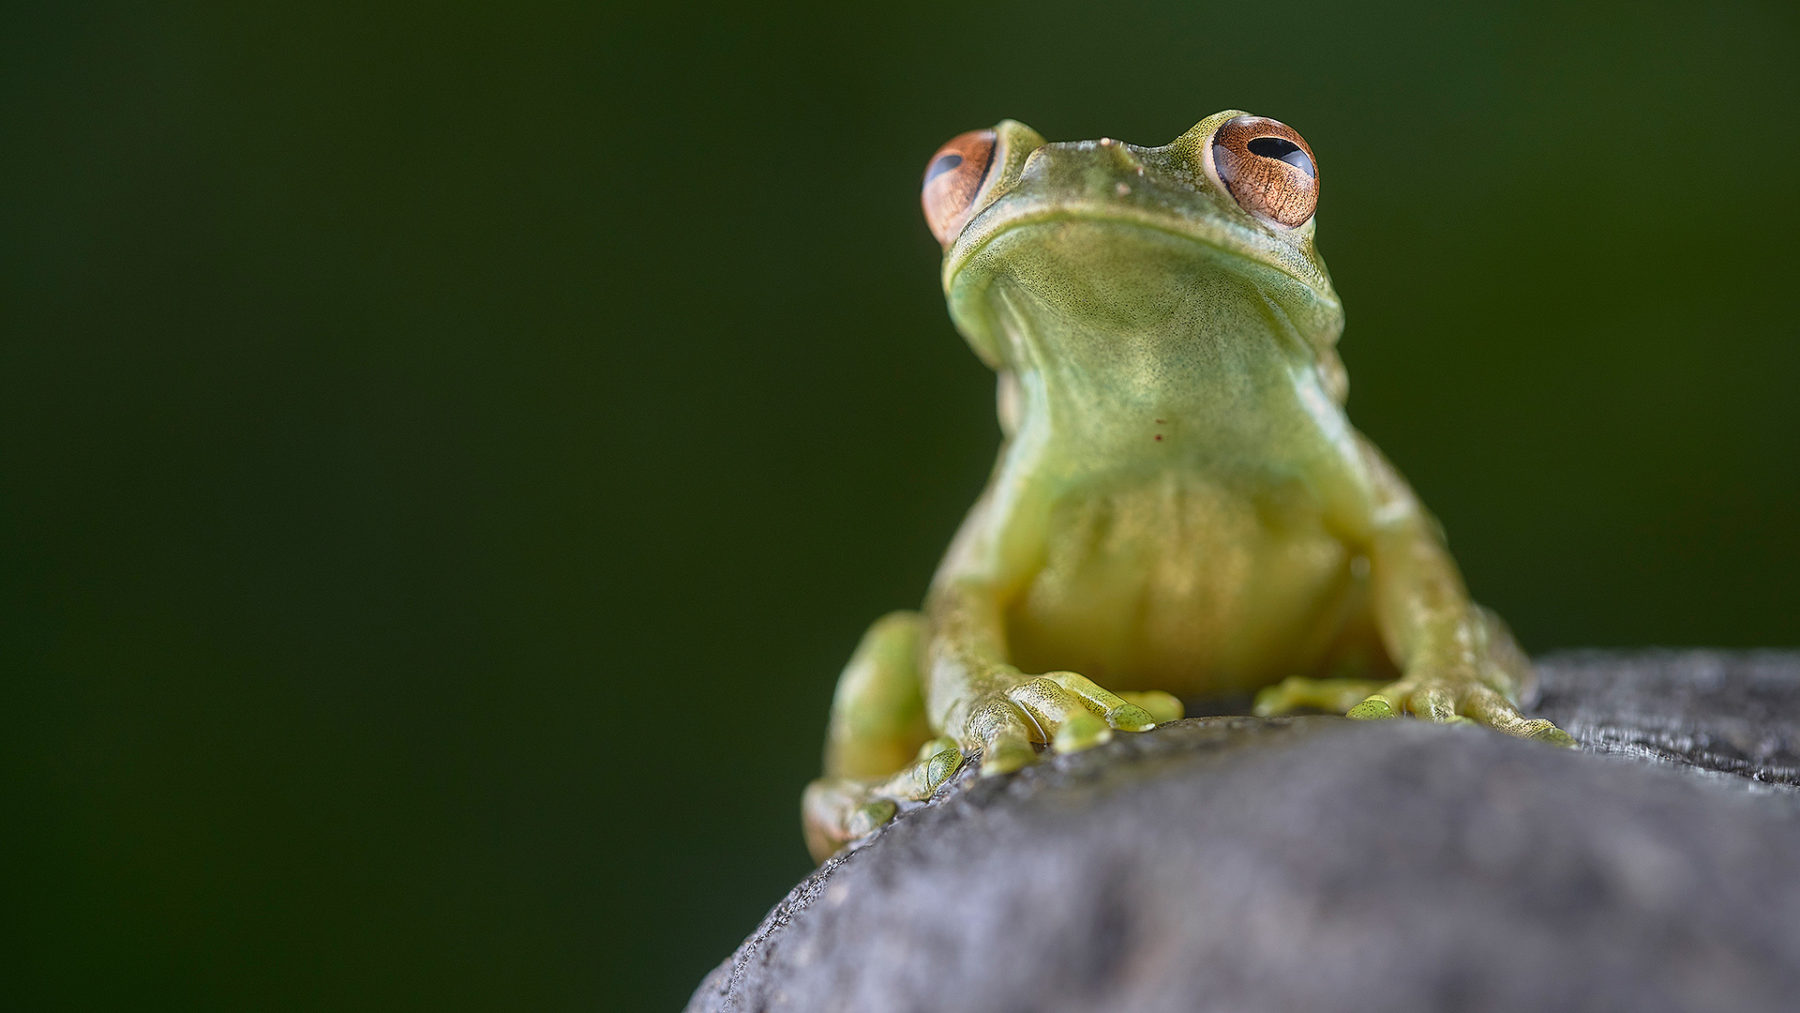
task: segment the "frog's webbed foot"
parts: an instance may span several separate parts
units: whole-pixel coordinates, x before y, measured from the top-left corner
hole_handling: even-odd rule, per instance
[[[1475,678],[1414,673],[1388,685],[1347,710],[1346,717],[1360,720],[1385,719],[1410,714],[1436,722],[1455,723],[1462,722],[1482,724],[1513,736],[1569,747],[1577,745],[1573,737],[1545,719],[1528,719],[1499,691]]]
[[[803,799],[803,822],[809,850],[817,862],[872,833],[906,809],[924,802],[959,769],[970,751],[981,750],[983,775],[1009,772],[1034,762],[1039,754],[1034,743],[1045,743],[1056,752],[1074,752],[1107,742],[1115,730],[1144,731],[1183,715],[1180,702],[1168,694],[1155,691],[1113,694],[1074,672],[1058,672],[1036,677],[1020,677],[1016,684],[978,699],[966,712],[960,744],[949,736],[928,740],[918,751],[916,759],[886,778],[824,777],[809,784]]]
[[[803,826],[808,849],[816,862],[821,862],[846,845],[867,836],[894,818],[901,810],[923,802],[959,769],[965,756],[951,738],[930,739],[920,749],[916,760],[889,777],[865,779],[826,776],[810,783],[803,796]]]
[[[1303,709],[1343,714],[1384,688],[1385,682],[1346,678],[1314,679],[1294,676],[1259,691],[1254,699],[1253,712],[1260,717],[1279,716]]]
[[[1483,724],[1510,735],[1566,746],[1576,745],[1573,738],[1547,720],[1525,718],[1504,694],[1474,676],[1418,672],[1386,684],[1353,679],[1308,679],[1293,677],[1257,693],[1254,713],[1267,717],[1305,708],[1343,713],[1352,719],[1369,720],[1393,718],[1408,714],[1433,722]]]
[[[1148,731],[1161,722],[1182,717],[1181,703],[1169,694],[1151,691],[1123,695],[1110,692],[1075,672],[1055,672],[1027,679],[977,700],[968,712],[963,731],[964,745],[981,748],[983,776],[1014,771],[1035,761],[1037,752],[1032,743],[1043,743],[1060,753],[1080,751],[1109,741],[1114,731]]]

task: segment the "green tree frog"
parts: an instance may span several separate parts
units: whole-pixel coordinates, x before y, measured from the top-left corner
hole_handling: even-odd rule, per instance
[[[952,321],[975,353],[997,372],[1002,447],[990,480],[948,549],[921,611],[888,614],[867,631],[840,678],[832,706],[823,774],[802,799],[807,846],[819,861],[929,795],[978,749],[982,775],[1004,774],[1034,762],[1040,748],[1073,752],[1183,716],[1183,699],[1240,697],[1263,716],[1314,708],[1366,719],[1413,715],[1435,722],[1474,722],[1522,737],[1572,744],[1566,733],[1517,709],[1531,666],[1498,617],[1471,601],[1439,528],[1394,467],[1346,419],[1347,376],[1335,348],[1344,315],[1314,240],[1320,172],[1308,142],[1284,123],[1231,109],[1208,117],[1166,146],[1146,148],[1109,139],[1054,144],[1015,120],[952,138],[928,163],[921,197],[927,224],[943,247],[942,280]]]

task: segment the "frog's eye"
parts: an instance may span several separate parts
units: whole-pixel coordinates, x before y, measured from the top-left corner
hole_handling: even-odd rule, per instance
[[[920,201],[928,226],[941,245],[947,247],[953,242],[967,220],[990,165],[996,144],[996,134],[991,128],[963,133],[944,144],[932,158],[925,171]]]
[[[1303,225],[1315,212],[1319,191],[1319,174],[1310,147],[1299,133],[1276,119],[1247,115],[1228,120],[1217,129],[1212,139],[1207,168],[1245,211],[1278,228],[1289,229]]]

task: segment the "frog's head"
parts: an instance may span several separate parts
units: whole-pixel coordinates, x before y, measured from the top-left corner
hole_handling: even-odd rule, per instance
[[[1336,361],[1332,347],[1342,327],[1342,309],[1315,246],[1313,213],[1319,190],[1318,170],[1309,145],[1296,131],[1276,121],[1231,110],[1208,117],[1166,146],[1145,148],[1109,139],[1051,144],[1029,127],[1012,120],[953,138],[927,164],[922,199],[927,222],[945,249],[943,281],[952,317],[977,354],[995,368],[1020,368],[1031,355],[1064,355],[1069,349],[1031,349],[1011,323],[1022,312],[1036,316],[1071,340],[1090,340],[1095,333],[1141,333],[1173,325],[1238,333],[1248,324],[1289,334],[1314,355]]]

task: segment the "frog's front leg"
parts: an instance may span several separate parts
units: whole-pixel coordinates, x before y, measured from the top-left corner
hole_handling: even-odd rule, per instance
[[[867,631],[841,674],[832,702],[823,776],[809,785],[802,800],[803,828],[810,853],[820,862],[852,840],[863,837],[892,818],[903,805],[925,799],[958,768],[963,757],[952,739],[934,739],[926,718],[922,683],[926,622],[917,612],[894,612],[877,621]]]
[[[964,751],[981,750],[983,775],[1006,773],[1036,761],[1035,743],[1045,743],[1058,752],[1078,751],[1109,741],[1114,730],[1145,731],[1182,715],[1180,702],[1164,692],[1114,694],[1076,672],[1025,673],[1008,661],[998,589],[982,580],[954,579],[935,589],[928,606],[932,629],[927,659],[926,700],[934,727],[956,740]]]
[[[1348,709],[1352,718],[1387,718],[1405,713],[1436,721],[1472,720],[1516,736],[1572,745],[1574,740],[1547,720],[1524,718],[1517,709],[1517,696],[1531,677],[1530,664],[1498,617],[1471,602],[1439,528],[1392,466],[1368,443],[1363,444],[1377,498],[1369,545],[1371,595],[1375,622],[1402,677]]]
[[[1031,677],[1002,662],[976,660],[984,646],[999,642],[968,618],[980,614],[979,607],[949,604],[939,595],[933,600],[949,629],[939,631],[919,613],[895,612],[872,624],[845,667],[833,699],[823,776],[807,787],[802,804],[803,826],[809,850],[818,862],[886,823],[905,807],[924,801],[959,768],[967,751],[982,749],[984,774],[1011,770],[1035,760],[1034,741],[1049,741],[1055,750],[1072,751],[1105,742],[1114,727],[1138,731],[1180,716],[1180,703],[1162,693],[1131,694],[1130,702],[1069,671]],[[949,717],[928,721],[925,682],[950,700],[942,709]],[[938,659],[929,669],[942,678],[927,679],[927,655]],[[928,652],[927,640],[940,647]]]

